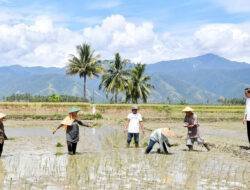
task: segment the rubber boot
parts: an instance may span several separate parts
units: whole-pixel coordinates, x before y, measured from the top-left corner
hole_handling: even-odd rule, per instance
[[[189,149],[189,151],[193,151],[193,146],[191,145],[187,145],[187,146]]]
[[[207,150],[208,151],[210,151],[210,148],[208,144],[206,143],[203,144],[204,146]]]
[[[139,144],[136,143],[135,146],[135,148],[139,148]]]
[[[161,152],[161,150],[159,149],[157,149],[157,153],[160,154]]]

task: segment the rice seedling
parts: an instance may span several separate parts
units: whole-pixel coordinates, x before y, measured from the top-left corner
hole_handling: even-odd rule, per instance
[[[180,111],[183,106],[177,105],[141,105],[141,111],[145,117],[145,128],[152,129],[170,126],[176,132],[185,137],[181,139],[169,139],[173,143],[178,143],[180,146],[170,147],[170,155],[155,154],[155,149],[152,154],[144,155],[144,150],[147,145],[150,131],[140,137],[140,148],[136,149],[132,145],[130,149],[125,148],[126,140],[126,135],[121,129],[131,105],[120,104],[116,105],[101,104],[95,106],[100,116],[90,116],[91,104],[74,103],[53,104],[47,103],[0,103],[0,107],[8,113],[10,119],[6,121],[6,131],[12,141],[6,141],[3,156],[0,161],[0,188],[5,189],[96,189],[224,189],[248,189],[250,185],[250,178],[249,153],[239,148],[240,145],[245,145],[248,140],[244,137],[245,128],[234,121],[240,118],[243,110],[243,106],[217,106],[195,105],[194,108],[202,119],[201,128],[207,140],[213,145],[211,152],[206,152],[202,147],[194,146],[197,151],[191,152],[185,151],[185,139],[186,131],[182,126],[183,115]],[[80,128],[81,139],[78,146],[79,153],[74,156],[68,156],[64,143],[65,133],[62,129],[55,137],[51,133],[51,128],[58,125],[60,119],[64,117],[68,107],[73,105],[81,107],[84,112],[80,119],[93,120],[98,126],[93,129]]]

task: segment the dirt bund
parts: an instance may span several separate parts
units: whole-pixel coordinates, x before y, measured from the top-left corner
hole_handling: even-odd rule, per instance
[[[8,119],[16,119],[52,120],[60,120],[64,118],[67,113],[69,107],[74,106],[80,107],[82,111],[80,117],[84,120],[96,120],[103,119],[107,120],[111,119],[116,120],[120,120],[126,118],[126,115],[130,112],[131,104],[96,104],[96,113],[92,114],[93,105],[85,103],[22,103],[14,102],[16,103],[0,102],[0,111],[6,113]],[[231,106],[209,105],[190,105],[195,111],[198,115],[201,121],[232,121],[241,120],[244,112],[244,106]],[[183,115],[182,110],[186,105],[178,105],[156,104],[142,104],[138,106],[140,107],[139,111],[143,116],[145,121],[160,121],[173,120],[171,121],[183,120]]]

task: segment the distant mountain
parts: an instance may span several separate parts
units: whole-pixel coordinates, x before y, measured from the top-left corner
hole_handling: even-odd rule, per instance
[[[147,65],[147,72],[152,78],[152,83],[155,87],[149,99],[150,102],[177,102],[184,101],[192,103],[208,103],[216,102],[218,98],[222,96],[227,98],[238,97],[242,97],[244,87],[250,86],[250,64],[231,61],[213,54],[207,54],[201,56],[177,60],[165,61]],[[14,93],[30,93],[36,95],[48,95],[53,93],[73,95],[78,96],[82,96],[83,88],[83,82],[76,76],[74,77],[65,75],[65,68],[58,68],[52,67],[48,68],[42,67],[24,67],[17,65],[0,67],[0,76],[1,80],[0,91],[0,97],[8,96]],[[98,89],[100,79],[87,80],[88,94],[89,98],[94,97],[96,101],[103,102],[107,101],[105,94]]]
[[[175,90],[177,99],[182,99],[191,102],[215,102],[218,98],[222,96],[228,98],[238,97],[242,97],[244,88],[250,85],[250,64],[231,61],[213,54],[207,54],[197,57],[177,60],[169,61],[164,61],[154,64],[149,65],[147,68],[149,74],[154,77],[156,76],[160,77],[163,81],[169,83]],[[165,89],[160,89],[166,92],[171,92],[167,88]]]

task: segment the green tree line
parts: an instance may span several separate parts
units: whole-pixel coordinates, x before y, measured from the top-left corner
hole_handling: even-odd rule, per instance
[[[220,98],[219,100],[218,98],[218,103],[222,104],[223,105],[244,105],[246,101],[245,98]]]
[[[84,98],[74,96],[62,95],[53,94],[49,96],[35,95],[34,96],[28,93],[24,93],[26,94],[13,94],[10,96],[4,97],[4,101],[13,102],[80,102],[84,101]]]

